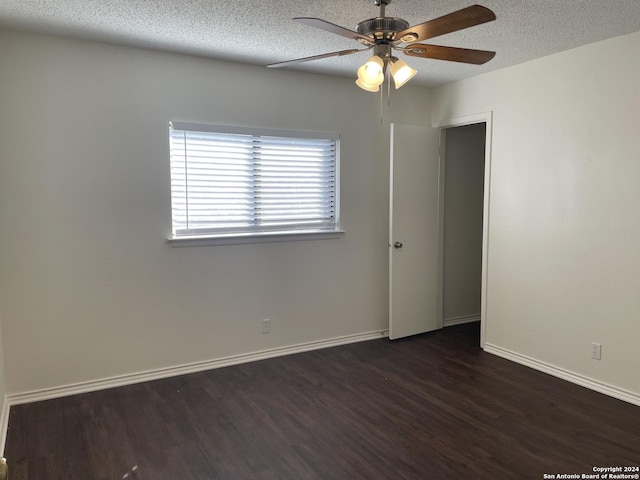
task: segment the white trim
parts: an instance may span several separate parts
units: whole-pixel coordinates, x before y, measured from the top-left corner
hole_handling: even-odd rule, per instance
[[[432,126],[440,128],[443,132],[448,128],[482,123],[486,123],[485,150],[484,187],[483,214],[482,255],[481,307],[481,320],[480,345],[483,349],[486,341],[488,324],[487,313],[488,291],[488,262],[489,240],[491,170],[492,140],[492,124],[493,112],[489,111],[455,118],[446,119],[439,124]],[[444,154],[444,147],[441,147],[441,153]],[[445,140],[441,136],[441,141]]]
[[[171,237],[166,240],[173,247],[186,247],[220,245],[229,245],[259,243],[266,243],[292,241],[320,240],[340,238],[345,232],[342,230],[332,230],[330,231],[309,231],[287,232],[258,232],[242,234],[231,234],[212,236],[193,236]]]
[[[8,429],[8,425],[10,409],[10,404],[8,399],[9,398],[5,396],[1,413],[0,414],[0,457],[4,457],[4,453]]]
[[[484,348],[484,351],[548,374],[587,388],[635,405],[640,406],[640,394],[635,393],[570,371],[519,353],[494,345],[487,343]]]
[[[446,119],[437,124],[432,124],[436,128],[445,128],[462,126],[483,123],[491,120],[492,115],[492,111],[480,113]]]
[[[482,316],[478,313],[478,314],[467,315],[463,316],[449,318],[443,320],[443,327],[447,327],[480,321]]]
[[[250,353],[231,356],[200,362],[130,374],[116,376],[93,381],[81,382],[64,386],[43,389],[8,395],[4,406],[21,404],[51,399],[127,385],[192,373],[287,355],[348,344],[388,337],[388,330],[379,330],[358,334],[348,335],[329,339],[309,342]]]
[[[442,329],[446,326],[444,320],[444,241],[445,219],[445,195],[446,173],[446,129],[439,129],[438,168],[438,200],[437,223],[438,236],[437,241],[437,277],[436,281],[437,295],[436,313],[438,323]]]

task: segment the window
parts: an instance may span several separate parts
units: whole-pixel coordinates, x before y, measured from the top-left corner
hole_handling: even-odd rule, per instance
[[[170,160],[173,238],[252,236],[299,233],[338,232],[338,177],[339,139],[337,135],[302,132],[286,132],[235,127],[191,124],[173,122],[170,127]]]

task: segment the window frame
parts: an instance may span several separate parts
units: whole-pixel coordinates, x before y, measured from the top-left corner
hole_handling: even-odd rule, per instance
[[[174,229],[173,198],[172,190],[173,182],[171,171],[169,171],[171,210],[171,233],[167,239],[169,244],[176,247],[257,243],[261,243],[338,238],[345,233],[341,228],[340,217],[340,134],[331,132],[292,130],[213,124],[204,124],[187,122],[173,121],[169,123],[169,168],[171,169],[171,131],[175,130],[210,133],[248,135],[270,137],[331,140],[335,141],[335,155],[334,159],[335,175],[335,226],[331,229],[288,229],[268,231],[256,231],[213,233],[209,232],[193,235],[184,234],[176,235]]]

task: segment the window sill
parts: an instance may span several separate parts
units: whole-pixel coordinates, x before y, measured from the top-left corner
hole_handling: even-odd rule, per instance
[[[263,243],[315,240],[341,238],[345,232],[341,230],[334,230],[332,231],[302,231],[258,233],[218,235],[214,236],[194,236],[172,237],[166,240],[173,247],[193,247],[198,246],[229,245]]]

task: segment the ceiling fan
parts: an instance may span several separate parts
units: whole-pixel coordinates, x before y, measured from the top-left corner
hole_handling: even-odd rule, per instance
[[[400,51],[409,56],[481,65],[495,57],[495,52],[489,51],[416,43],[425,40],[471,27],[495,20],[496,16],[491,10],[480,5],[474,5],[411,27],[407,21],[401,18],[385,16],[385,8],[392,0],[374,0],[374,4],[380,7],[380,16],[359,22],[354,31],[318,18],[306,17],[297,17],[293,20],[357,41],[367,48],[344,50],[270,64],[268,67],[275,68],[332,57],[348,55],[373,49],[374,55],[358,71],[357,85],[368,91],[378,91],[388,67],[398,89],[418,72],[393,55],[394,50]]]

